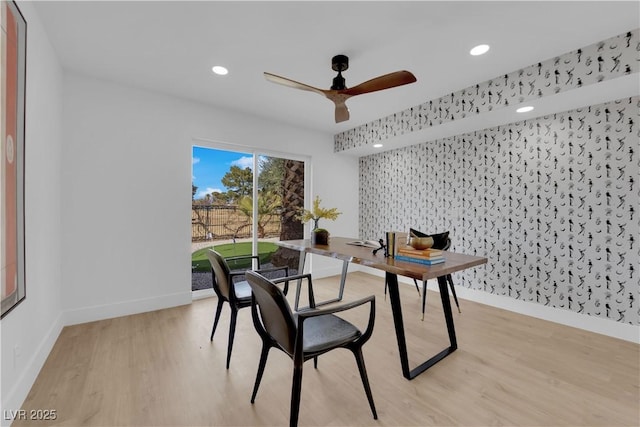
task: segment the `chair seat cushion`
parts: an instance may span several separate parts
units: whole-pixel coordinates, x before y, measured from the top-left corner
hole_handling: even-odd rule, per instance
[[[321,316],[309,318],[304,321],[303,352],[318,352],[348,343],[359,337],[361,334],[360,330],[350,323],[335,315],[328,314]]]
[[[247,281],[240,281],[235,283],[234,284],[235,293],[238,301],[251,301],[251,287]]]

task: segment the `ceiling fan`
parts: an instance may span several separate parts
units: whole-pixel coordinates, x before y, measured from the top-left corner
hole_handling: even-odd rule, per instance
[[[265,78],[271,82],[287,86],[298,89],[314,92],[324,96],[335,103],[335,122],[337,123],[345,121],[349,119],[349,111],[345,103],[350,97],[409,84],[417,81],[416,77],[409,71],[397,71],[371,79],[351,88],[347,88],[341,73],[349,68],[349,64],[348,57],[344,55],[337,55],[332,58],[332,69],[338,72],[337,76],[333,79],[333,84],[329,90],[320,89],[290,79],[266,72],[264,72]]]

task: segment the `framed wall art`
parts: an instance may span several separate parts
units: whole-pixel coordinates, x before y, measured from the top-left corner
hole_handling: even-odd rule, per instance
[[[0,165],[1,184],[0,189],[0,248],[1,316],[3,317],[24,300],[26,295],[25,282],[24,203],[25,103],[26,75],[26,22],[15,2],[2,0],[0,4],[1,31],[0,36],[0,100],[1,104],[0,125],[0,154],[2,158]]]

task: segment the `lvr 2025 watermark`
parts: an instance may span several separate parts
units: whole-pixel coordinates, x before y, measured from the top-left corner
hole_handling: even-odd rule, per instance
[[[17,410],[3,410],[3,419],[11,421],[16,420],[46,421],[51,421],[57,419],[57,409],[37,409],[29,410],[19,409]]]

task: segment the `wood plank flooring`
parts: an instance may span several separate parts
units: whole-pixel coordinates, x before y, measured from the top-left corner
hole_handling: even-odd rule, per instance
[[[345,292],[345,301],[375,293],[377,314],[374,334],[363,350],[379,418],[376,422],[371,415],[352,354],[342,349],[320,357],[318,370],[305,363],[299,424],[311,426],[501,426],[640,426],[639,381],[639,345],[517,314],[461,299],[462,314],[454,313],[459,350],[411,382],[402,377],[390,307],[382,279],[360,272],[349,275]],[[209,338],[216,301],[212,297],[186,306],[64,328],[25,402],[22,409],[55,409],[56,421],[15,421],[12,425],[111,426],[272,426],[288,424],[292,370],[291,361],[281,352],[272,350],[255,404],[249,403],[260,352],[260,341],[253,328],[249,309],[240,310],[230,370],[225,369],[229,311],[226,305],[213,343]],[[427,312],[424,322],[420,320],[420,299],[414,287],[400,285],[410,362],[412,368],[449,344],[438,294],[429,291]],[[338,285],[338,277],[314,280],[317,300],[336,296]],[[367,314],[364,310],[348,314],[351,321],[364,325]]]

